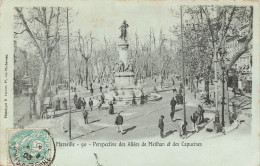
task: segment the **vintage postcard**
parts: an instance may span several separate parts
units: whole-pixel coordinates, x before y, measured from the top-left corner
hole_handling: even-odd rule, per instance
[[[0,166],[38,166],[42,165],[51,166],[212,166],[259,166],[260,134],[260,103],[259,2],[238,0],[226,1],[210,0],[206,1],[156,0],[44,0],[1,0],[0,5],[0,139]]]

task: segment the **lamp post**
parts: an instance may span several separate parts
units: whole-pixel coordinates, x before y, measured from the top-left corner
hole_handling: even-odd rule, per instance
[[[225,98],[225,67],[224,60],[223,58],[221,62],[222,76],[222,103],[221,101],[222,107],[222,126],[224,127],[225,126],[224,117],[224,112]]]

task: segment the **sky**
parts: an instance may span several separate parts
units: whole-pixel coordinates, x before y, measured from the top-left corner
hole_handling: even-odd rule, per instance
[[[158,3],[130,3],[132,2],[122,3],[119,2],[115,3],[108,3],[95,1],[98,3],[90,3],[86,6],[81,6],[81,8],[70,8],[73,10],[70,10],[73,21],[71,25],[71,31],[75,31],[77,32],[79,28],[82,34],[92,32],[93,36],[99,40],[103,40],[105,35],[107,39],[118,40],[120,33],[119,27],[125,19],[129,25],[128,31],[129,37],[134,37],[136,32],[138,34],[139,38],[144,40],[148,38],[150,28],[154,31],[156,39],[157,37],[158,39],[161,28],[165,34],[174,39],[174,36],[169,32],[169,28],[173,25],[180,24],[180,18],[174,17],[171,13],[171,8],[177,11],[179,10],[179,7],[166,5],[167,4],[162,2]]]

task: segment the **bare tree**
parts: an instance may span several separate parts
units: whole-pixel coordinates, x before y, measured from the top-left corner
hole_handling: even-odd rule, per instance
[[[39,76],[39,84],[37,90],[37,103],[36,107],[38,116],[42,112],[42,108],[45,95],[46,97],[46,92],[48,92],[50,79],[50,63],[53,52],[58,43],[60,39],[59,31],[60,21],[60,12],[61,14],[60,8],[52,8],[54,7],[48,8],[44,7],[38,8],[40,7],[35,7],[32,9],[26,9],[29,14],[28,18],[25,18],[23,11],[23,8],[16,7],[15,9],[21,22],[34,45],[37,49],[41,60],[41,68]]]

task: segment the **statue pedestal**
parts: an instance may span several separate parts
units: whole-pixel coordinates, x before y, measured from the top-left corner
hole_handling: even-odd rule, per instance
[[[126,65],[128,60],[128,57],[127,52],[129,44],[127,43],[123,40],[118,44],[119,59],[119,63],[120,61],[124,63],[124,65]]]
[[[126,88],[130,86],[131,87],[135,86],[134,85],[134,75],[136,75],[132,72],[116,72],[115,75],[115,86],[119,87],[120,88]]]

